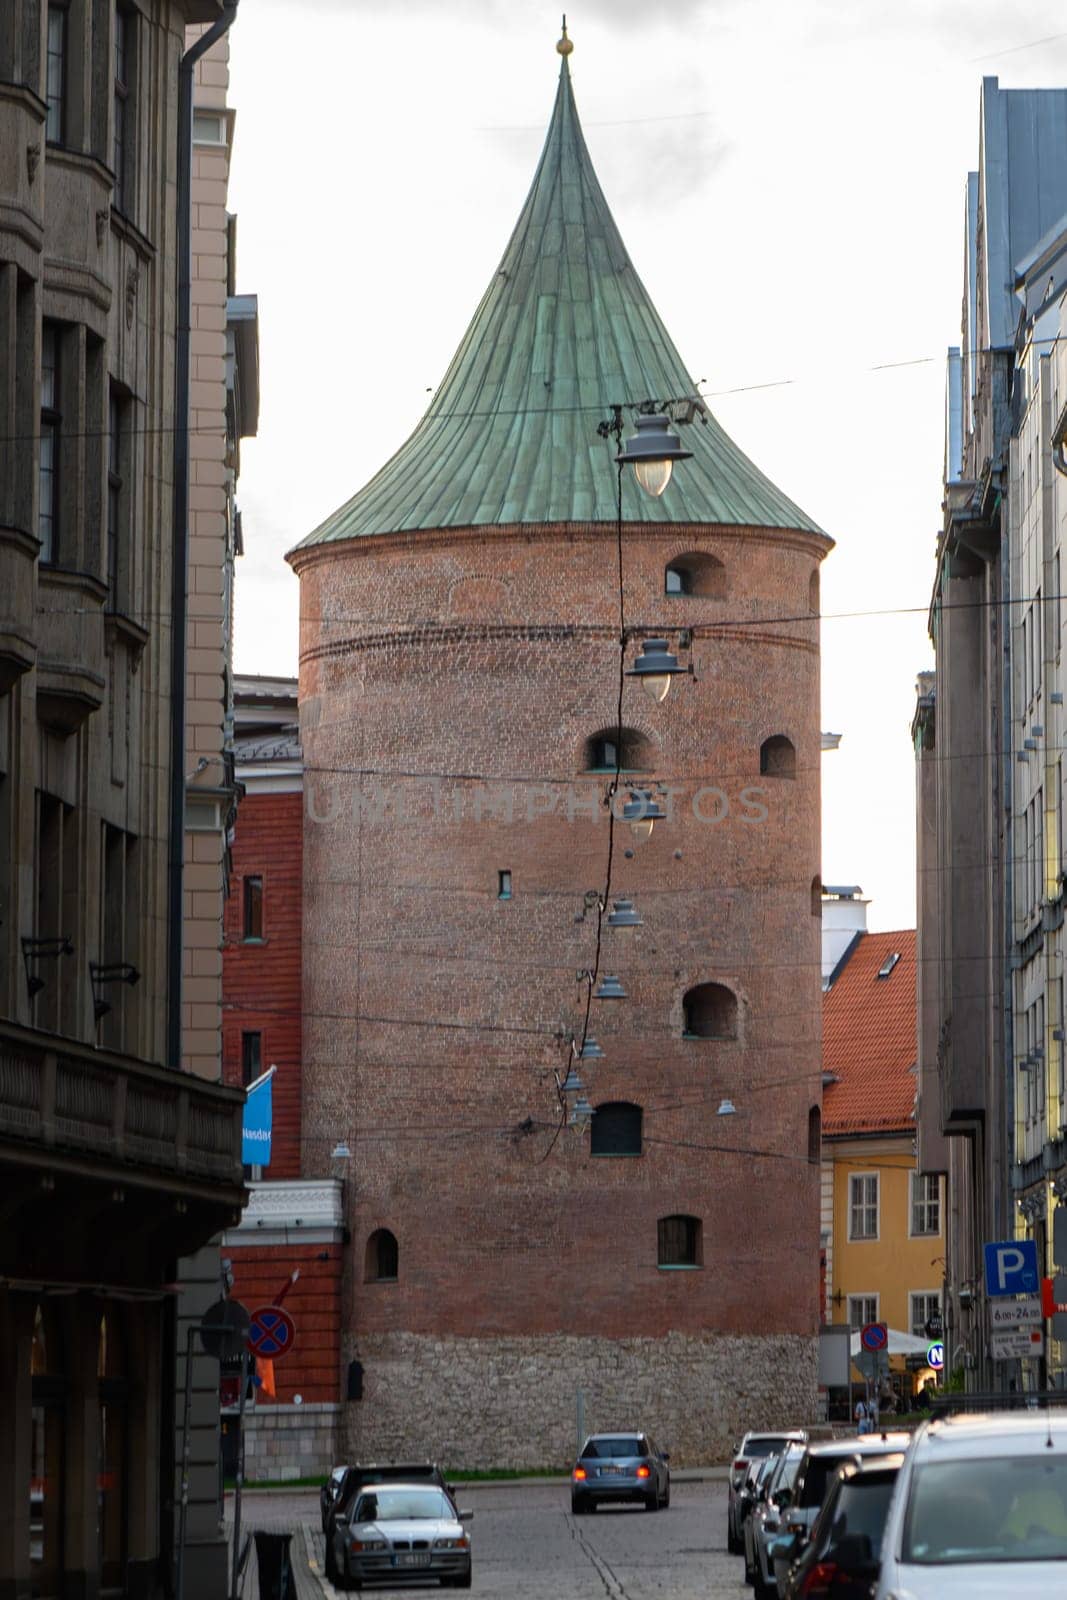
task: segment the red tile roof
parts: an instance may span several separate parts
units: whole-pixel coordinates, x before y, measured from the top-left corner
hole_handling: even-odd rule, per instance
[[[916,930],[860,934],[841,972],[823,998],[823,1070],[838,1080],[825,1086],[823,1104],[823,1131],[826,1136],[912,1130],[914,1126],[916,1039]],[[885,978],[876,975],[895,952],[900,958]]]

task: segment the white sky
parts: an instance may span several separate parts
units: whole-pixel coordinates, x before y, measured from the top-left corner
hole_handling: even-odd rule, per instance
[[[568,12],[574,92],[593,161],[636,268],[713,412],[743,450],[838,541],[823,569],[823,728],[843,734],[841,750],[823,758],[824,882],[862,884],[876,929],[914,924],[914,767],[909,735],[916,672],[933,663],[925,628],[942,491],[944,350],[960,340],[965,176],[977,164],[979,81],[995,73],[1004,88],[1067,83],[1067,14],[1054,3],[936,0],[573,0]],[[244,442],[240,491],[246,550],[237,578],[237,670],[296,674],[298,585],[282,554],[364,483],[414,428],[501,257],[536,166],[556,91],[560,6],[527,0],[243,0],[231,37],[231,102],[238,115],[229,206],[239,215],[237,291],[260,296],[261,409],[258,439]]]

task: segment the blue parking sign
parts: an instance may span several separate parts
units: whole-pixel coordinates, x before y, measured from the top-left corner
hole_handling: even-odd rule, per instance
[[[1037,1293],[1039,1286],[1037,1247],[1034,1240],[1018,1240],[984,1244],[986,1291],[989,1297],[1002,1297]]]

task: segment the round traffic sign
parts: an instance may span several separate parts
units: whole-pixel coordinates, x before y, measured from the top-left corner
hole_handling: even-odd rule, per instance
[[[942,1371],[944,1367],[944,1345],[942,1341],[934,1341],[929,1346],[927,1352],[927,1363],[934,1371]]]
[[[291,1349],[295,1336],[295,1327],[292,1319],[282,1307],[268,1306],[257,1309],[252,1314],[248,1330],[247,1345],[254,1355],[267,1359],[280,1359]]]
[[[218,1300],[205,1312],[198,1329],[201,1344],[207,1354],[219,1360],[239,1358],[249,1327],[249,1313],[244,1305],[233,1299]]]
[[[876,1322],[865,1325],[860,1331],[860,1342],[863,1349],[872,1352],[879,1352],[888,1349],[888,1329],[885,1323]]]

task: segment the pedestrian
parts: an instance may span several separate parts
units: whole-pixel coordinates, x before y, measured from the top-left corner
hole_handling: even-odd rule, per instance
[[[858,1434],[865,1434],[871,1431],[871,1424],[867,1404],[862,1396],[857,1399],[854,1414]]]

